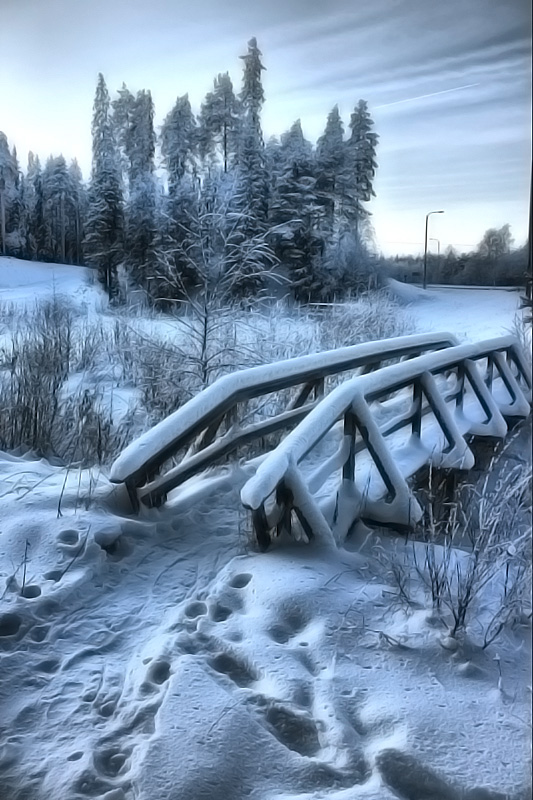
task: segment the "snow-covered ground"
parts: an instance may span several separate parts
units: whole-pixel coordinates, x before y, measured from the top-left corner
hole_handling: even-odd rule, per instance
[[[519,292],[500,289],[466,289],[441,287],[424,290],[418,287],[390,280],[391,290],[403,307],[414,313],[417,327],[420,331],[427,332],[441,330],[451,330],[462,341],[477,341],[508,333],[514,329],[515,317],[519,319]]]
[[[143,511],[138,518],[120,514],[106,502],[110,489],[104,470],[69,470],[35,458],[0,453],[0,800],[105,800],[393,800],[473,800],[528,797],[530,766],[530,626],[518,624],[482,651],[476,638],[475,619],[463,645],[452,641],[427,604],[404,607],[382,565],[383,553],[405,548],[397,536],[361,528],[345,547],[286,545],[259,556],[250,545],[250,524],[240,504],[239,491],[250,470],[242,464],[212,480],[196,481],[163,508]],[[473,341],[509,332],[519,306],[518,294],[503,291],[421,290],[396,285],[406,312],[419,331],[449,330],[463,340]],[[86,284],[86,270],[0,259],[0,300],[18,306],[38,294],[67,293],[80,314],[99,314],[106,308],[97,286]]]

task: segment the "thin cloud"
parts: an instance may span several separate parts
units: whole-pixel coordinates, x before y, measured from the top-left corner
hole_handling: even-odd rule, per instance
[[[481,85],[478,83],[470,84],[430,93],[400,100],[376,106],[374,108],[384,108],[390,106],[397,105],[403,103],[412,102],[418,100],[458,91],[459,91]]]

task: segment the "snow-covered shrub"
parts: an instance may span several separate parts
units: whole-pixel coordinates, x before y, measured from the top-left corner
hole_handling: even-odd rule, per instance
[[[3,349],[3,369],[0,386],[0,405],[4,408],[0,425],[0,446],[10,449],[23,445],[44,452],[49,447],[59,408],[60,390],[69,373],[72,351],[72,315],[64,304],[54,296],[53,300],[37,305],[26,326],[13,332],[9,342]]]
[[[76,347],[74,367],[76,371],[85,372],[96,369],[104,357],[109,351],[109,343],[110,333],[103,325],[101,320],[97,321],[90,321],[86,320],[75,333],[75,347]]]
[[[17,309],[14,303],[3,302],[0,298],[0,335],[13,329],[13,325],[14,321],[17,316]]]
[[[191,385],[191,391],[200,391],[222,375],[242,368],[248,365],[249,358],[246,348],[239,347],[237,328],[237,319],[247,316],[237,304],[231,301],[218,303],[216,297],[210,298],[204,294],[187,303],[178,319],[182,334],[178,348],[184,363]]]
[[[387,555],[385,561],[398,591],[400,601],[408,605],[420,599],[420,591],[448,627],[451,637],[467,634],[483,647],[489,646],[507,627],[531,617],[531,467],[520,463],[513,469],[504,473],[491,491],[487,481],[496,465],[492,464],[480,491],[471,486],[465,486],[461,497],[436,511],[432,498],[431,473],[426,523],[422,532],[393,555]]]
[[[86,338],[87,328],[76,331],[74,316],[63,299],[55,297],[16,317],[10,337],[3,346],[0,358],[0,449],[13,450],[21,447],[44,455],[57,457],[69,463],[74,461],[86,464],[102,463],[113,457],[123,445],[125,431],[121,431],[114,425],[111,413],[102,401],[102,392],[94,382],[89,386],[72,393],[68,386],[68,379],[74,369],[89,369],[104,352],[99,345],[105,338],[97,325],[92,331],[92,339]]]
[[[320,349],[330,349],[409,334],[414,332],[413,324],[405,312],[390,296],[386,291],[382,290],[365,294],[356,301],[326,307],[319,312]]]
[[[152,424],[156,423],[170,414],[191,397],[192,393],[189,388],[191,381],[184,371],[184,361],[181,352],[162,339],[155,338],[151,341],[142,341],[134,351],[135,367],[142,404]]]
[[[97,388],[85,388],[75,394],[68,395],[61,404],[58,417],[61,427],[61,443],[54,435],[53,443],[56,450],[67,463],[77,463],[87,466],[106,463],[110,460],[125,446],[129,428],[128,421],[123,421],[119,427],[114,424],[112,412],[106,406]]]

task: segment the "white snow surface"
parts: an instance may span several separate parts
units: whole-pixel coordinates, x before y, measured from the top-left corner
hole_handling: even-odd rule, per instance
[[[34,262],[8,257],[0,257],[0,302],[19,304],[31,304],[40,299],[48,298],[53,294],[65,296],[73,306],[82,310],[91,306],[105,307],[107,303],[105,297],[95,285],[96,278],[93,270],[83,267],[40,262]]]
[[[413,311],[419,331],[428,332],[442,330],[452,330],[461,341],[477,341],[507,334],[514,329],[515,316],[521,319],[519,294],[516,290],[444,287],[430,287],[426,290],[390,279],[388,285],[391,293],[403,307]]]
[[[442,800],[528,796],[530,745],[530,651],[527,628],[516,627],[484,651],[477,645],[474,629],[466,646],[458,647],[423,603],[406,611],[395,600],[395,589],[384,574],[376,553],[405,547],[402,538],[359,526],[348,546],[285,544],[263,555],[250,547],[249,522],[240,504],[239,490],[254,471],[248,464],[225,469],[217,477],[191,480],[161,509],[143,510],[139,516],[122,516],[106,502],[112,485],[100,470],[74,472],[28,456],[0,453],[0,800],[304,800],[392,800],[397,797]],[[409,306],[421,332],[448,329],[469,342],[502,335],[513,323],[519,295],[501,291],[468,292],[468,320],[460,290],[435,291],[436,299]],[[86,285],[83,269],[53,266],[54,280],[39,279],[39,264],[22,270],[43,293],[60,290],[97,308],[103,302],[97,288]],[[19,262],[0,258],[0,291],[5,302],[25,302],[31,294],[30,282],[12,277]]]

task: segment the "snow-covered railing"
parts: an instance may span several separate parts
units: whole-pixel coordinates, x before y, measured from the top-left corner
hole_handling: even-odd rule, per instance
[[[509,336],[473,344],[460,345],[385,367],[375,372],[350,379],[332,391],[267,457],[241,491],[242,502],[251,512],[259,546],[266,550],[273,536],[285,529],[290,533],[294,516],[308,539],[315,535],[342,540],[357,519],[409,527],[420,519],[422,512],[405,479],[427,463],[446,468],[469,469],[475,460],[464,436],[478,435],[503,438],[508,430],[504,417],[526,417],[530,414],[531,392],[531,370],[515,338]],[[336,450],[308,475],[302,465],[303,461],[337,424],[343,421],[343,434]],[[359,487],[356,472],[356,454],[366,450],[366,486]],[[379,400],[384,405],[401,407],[401,412],[379,425]],[[330,496],[318,501],[316,494],[334,473],[341,473]],[[407,427],[407,445],[394,451],[394,435]],[[423,417],[434,424],[422,431]]]
[[[452,334],[438,333],[401,337],[356,345],[247,369],[222,377],[128,446],[113,464],[110,475],[111,482],[125,484],[134,510],[138,510],[140,501],[150,506],[161,505],[169,491],[236,450],[241,446],[280,430],[286,430],[299,423],[317,404],[323,395],[325,379],[353,369],[365,373],[377,369],[385,362],[405,358],[414,358],[425,352],[431,352],[452,346],[458,342]],[[238,406],[255,398],[296,387],[300,388],[281,412],[277,410],[275,415],[247,425],[237,424]],[[182,452],[189,448],[177,465],[160,475],[159,471],[164,463]]]

